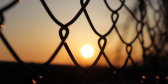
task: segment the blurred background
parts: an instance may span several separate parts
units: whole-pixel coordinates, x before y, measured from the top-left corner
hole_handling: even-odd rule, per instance
[[[60,28],[61,27],[54,23],[47,13],[39,0],[22,0],[24,1],[19,3],[8,11],[4,13],[5,21],[4,26],[6,27],[2,31],[9,42],[19,56],[24,62],[31,63],[43,63],[47,61],[53,53],[58,46],[61,41],[58,33]],[[69,26],[70,33],[67,40],[67,43],[71,50],[75,58],[79,64],[85,67],[91,65],[97,56],[100,51],[98,45],[98,41],[99,37],[94,33],[88,23],[85,17],[83,12],[75,23]],[[107,9],[103,0],[91,0],[86,8],[96,29],[99,33],[104,34],[111,28],[112,24],[111,17],[110,19],[112,13]],[[46,2],[47,4],[56,18],[61,22],[65,24],[71,20],[75,15],[81,7],[79,0],[50,0]],[[122,43],[120,39],[115,30],[113,30],[107,37],[107,44],[105,50],[105,52],[113,65],[117,67],[121,67],[124,63],[127,56],[126,49],[126,45]],[[116,25],[121,35],[126,42],[131,42],[136,35],[136,21],[123,6],[119,13],[119,19]],[[62,47],[58,54],[52,62],[51,64],[68,65],[74,65],[64,47]],[[134,61],[140,65],[142,64],[142,51],[140,43],[137,39],[133,44],[133,50],[131,55]],[[16,62],[16,61],[4,45],[0,39],[0,61],[9,61]],[[81,55],[80,50],[82,46],[87,45],[85,44],[91,45],[94,49],[94,55],[90,58],[85,58]],[[138,6],[139,2],[135,0],[126,0],[125,3],[134,13],[138,12]],[[107,0],[111,8],[116,9],[121,5],[120,1],[116,0]],[[151,43],[149,39],[149,35],[144,32],[148,32],[146,28],[143,29],[144,33],[145,45],[146,46],[150,45]],[[147,14],[149,18],[151,25],[154,25],[154,22],[152,14],[153,12],[149,6]],[[102,56],[97,65],[109,67],[105,60],[103,56]],[[0,4],[0,9],[11,1],[12,0],[3,0]],[[158,8],[156,0],[152,0],[153,5]],[[132,64],[128,61],[128,65]],[[137,18],[140,19],[140,18],[137,14]]]
[[[31,68],[36,69],[48,60],[57,48],[61,42],[59,35],[60,26],[55,23],[49,16],[40,1],[41,0],[21,0],[23,1],[18,3],[7,11],[5,11],[3,15],[5,19],[4,22],[2,32],[12,47],[21,59],[31,67]],[[2,84],[9,84],[13,83],[24,84],[24,81],[29,81],[28,84],[34,84],[38,83],[43,77],[42,84],[53,84],[57,83],[61,84],[65,84],[69,83],[73,84],[77,83],[78,84],[86,80],[87,80],[86,73],[81,72],[74,64],[70,58],[64,46],[60,50],[54,59],[50,64],[51,64],[44,72],[36,72],[39,74],[40,73],[39,78],[35,77],[37,74],[27,72],[22,69],[12,55],[8,50],[4,44],[2,40],[0,40],[0,78]],[[128,60],[127,66],[130,66],[126,70],[121,73],[119,73],[111,69],[108,64],[104,57],[102,55],[95,68],[90,71],[91,74],[90,77],[92,84],[110,84],[116,82],[122,78],[121,84],[137,84],[142,83],[146,80],[146,84],[153,84],[157,84],[161,80],[160,84],[164,84],[162,79],[168,80],[168,72],[162,73],[167,70],[167,62],[165,62],[165,59],[168,54],[164,54],[165,58],[161,57],[159,58],[159,54],[153,55],[158,52],[156,51],[153,45],[150,49],[152,53],[153,58],[149,56],[149,64],[148,68],[142,68],[143,60],[143,50],[140,42],[137,38],[132,45],[132,50],[131,57],[138,67],[139,65],[139,70],[135,70],[130,67],[132,64],[130,60]],[[83,67],[88,67],[93,63],[100,52],[98,45],[99,36],[96,35],[91,28],[83,12],[79,17],[73,24],[69,26],[69,35],[66,41],[72,53],[79,64]],[[111,16],[112,12],[109,11],[105,4],[103,0],[91,0],[86,8],[93,24],[96,30],[103,35],[109,31],[113,24],[111,20]],[[68,23],[77,13],[81,7],[80,0],[45,0],[46,3],[53,14],[58,20],[64,24]],[[123,43],[119,37],[115,29],[106,37],[107,40],[107,44],[104,51],[110,61],[114,67],[119,68],[123,66],[128,55],[126,51],[126,44]],[[116,24],[116,26],[124,41],[130,43],[135,37],[137,35],[136,30],[136,24],[137,22],[131,15],[125,7],[122,7],[119,11],[119,18]],[[157,28],[161,28],[161,32],[165,32],[164,25],[165,18],[160,12],[156,13],[155,9],[159,11],[159,6],[158,0],[151,0],[154,9],[150,6],[149,0],[146,0],[147,10],[147,14],[145,18],[145,22],[148,19],[150,28]],[[140,20],[139,0],[125,0],[125,4],[132,12],[136,18]],[[85,45],[91,45],[94,49],[94,55],[90,58],[84,58],[81,54],[80,49]],[[152,43],[146,24],[143,29],[144,42],[144,46],[147,47]],[[107,0],[110,6],[113,10],[117,9],[122,3],[118,0]],[[1,9],[12,1],[10,0],[2,0],[0,3],[0,9]],[[157,29],[156,30],[156,38],[155,42],[159,44],[159,34]],[[159,18],[160,14],[160,21],[157,27],[156,22]],[[164,49],[166,50],[168,48],[166,43]],[[164,71],[162,66],[166,65]],[[163,7],[168,7],[165,3]],[[149,82],[148,80],[153,81],[149,83]],[[168,81],[164,82],[166,84]],[[140,25],[137,26],[140,28]],[[151,53],[149,52],[144,54]]]

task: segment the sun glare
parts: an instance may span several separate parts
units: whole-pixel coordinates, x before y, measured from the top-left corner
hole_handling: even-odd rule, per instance
[[[93,47],[89,45],[84,45],[81,49],[81,53],[83,57],[88,58],[89,58],[93,55],[94,51]]]

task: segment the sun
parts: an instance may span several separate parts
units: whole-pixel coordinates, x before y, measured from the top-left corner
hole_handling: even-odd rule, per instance
[[[93,47],[89,45],[84,45],[81,49],[81,53],[83,57],[88,58],[89,58],[93,55],[94,51]]]

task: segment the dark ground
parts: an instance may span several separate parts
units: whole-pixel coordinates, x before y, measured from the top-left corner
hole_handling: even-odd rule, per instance
[[[40,74],[42,74],[42,78],[40,79],[39,77],[36,84],[40,84],[39,83],[38,81],[41,80],[42,84],[83,84],[85,77],[85,75],[80,74],[81,72],[77,67],[71,66],[52,65],[50,65],[45,71]],[[0,84],[26,84],[30,82],[32,82],[29,84],[33,84],[32,81],[33,80],[29,80],[30,74],[28,73],[20,67],[18,63],[10,62],[0,62]],[[110,68],[100,67],[95,67],[90,73],[89,84],[116,84],[116,81],[117,83],[119,77],[116,71],[115,75],[114,73]],[[123,72],[123,73],[121,77],[121,83],[119,84],[141,84],[142,80],[142,75],[133,68],[129,67]],[[168,84],[167,80],[162,77],[163,78],[162,80],[160,75],[160,79],[155,79],[155,75],[157,75],[158,74],[153,74],[153,76],[146,76],[146,77],[143,82],[143,83],[150,84]],[[30,63],[28,64],[31,68],[35,69],[42,65],[41,64],[37,64]],[[148,75],[148,72],[147,73]],[[150,72],[149,73],[150,75]],[[162,82],[159,82],[160,81]]]

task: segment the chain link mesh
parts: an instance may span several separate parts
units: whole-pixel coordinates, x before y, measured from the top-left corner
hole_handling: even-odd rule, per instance
[[[14,50],[10,45],[4,36],[2,30],[3,24],[5,20],[5,17],[3,16],[5,11],[15,6],[19,1],[17,0],[13,0],[11,3],[0,10],[0,19],[1,17],[0,23],[1,27],[0,28],[0,35],[1,39],[10,52],[24,70],[31,74],[30,78],[34,84],[39,83],[41,83],[36,81],[39,80],[43,80],[40,78],[42,78],[40,73],[46,68],[57,55],[57,54],[63,46],[64,46],[71,59],[77,68],[79,68],[81,71],[86,77],[84,83],[84,84],[88,84],[89,77],[90,75],[90,71],[95,67],[99,60],[101,56],[104,56],[108,64],[111,68],[113,72],[119,76],[117,83],[117,84],[121,84],[123,74],[122,74],[126,68],[129,59],[130,59],[134,68],[139,74],[140,77],[138,83],[156,83],[153,81],[159,80],[158,82],[162,84],[164,83],[163,80],[166,80],[166,76],[168,80],[168,77],[164,74],[160,74],[160,72],[166,73],[165,67],[163,63],[161,62],[165,61],[168,54],[166,49],[165,46],[167,46],[167,38],[168,34],[167,27],[168,22],[167,20],[168,16],[167,11],[167,1],[165,0],[158,0],[159,8],[160,9],[155,9],[152,3],[152,0],[138,0],[139,2],[139,7],[135,10],[138,11],[139,9],[140,15],[140,20],[136,17],[135,13],[130,10],[125,3],[125,0],[119,0],[121,4],[116,10],[115,10],[108,5],[111,4],[106,1],[108,0],[104,0],[104,2],[107,7],[111,13],[111,19],[113,24],[112,25],[108,32],[107,32],[103,35],[98,32],[94,26],[92,22],[86,9],[87,5],[89,4],[90,0],[85,0],[87,1],[80,0],[81,8],[78,12],[73,19],[71,19],[68,23],[64,24],[57,20],[48,7],[44,0],[40,0],[46,11],[50,17],[56,24],[60,26],[59,33],[59,34],[61,41],[59,45],[53,54],[48,61],[43,64],[39,69],[35,70],[31,69],[26,63],[21,60]],[[74,57],[66,41],[70,32],[68,26],[69,26],[75,22],[80,16],[83,11],[91,28],[96,35],[99,36],[98,43],[99,49],[100,47],[100,52],[95,60],[92,65],[87,68],[85,68],[79,65],[79,64]],[[127,57],[124,64],[121,68],[117,68],[113,66],[113,64],[109,61],[108,57],[104,51],[106,47],[107,41],[107,37],[114,29],[117,33],[117,34],[122,42],[122,43],[126,45],[126,46]],[[129,42],[129,43],[125,41],[118,30],[118,28],[116,25],[120,16],[118,12],[122,9],[120,8],[125,8],[130,14],[136,22],[136,27],[135,25],[136,33],[137,33],[133,40]],[[142,49],[143,65],[143,69],[140,69],[136,64],[136,63],[131,56],[131,55],[133,48],[132,44],[137,40],[138,39],[141,45]],[[149,46],[145,47],[144,44],[144,36],[143,32],[144,26],[147,26],[148,33],[150,37],[151,43]],[[149,19],[147,15],[148,9],[147,11],[147,6],[151,7],[154,12],[153,17],[155,21],[155,25],[153,26],[152,27],[149,23]],[[155,65],[154,68],[150,66],[150,61],[153,61],[154,58],[159,59],[161,60],[157,60],[158,65]],[[148,80],[151,76],[150,75],[151,71],[154,71],[155,76],[154,80],[149,82]],[[65,31],[65,35],[64,36],[62,32],[63,30]],[[103,44],[99,43],[103,40]],[[158,25],[162,23],[162,26]],[[139,27],[138,25],[140,25],[140,29]],[[165,19],[160,19],[163,18]]]

